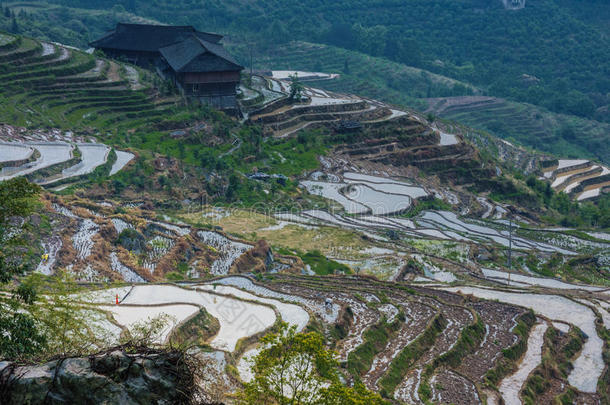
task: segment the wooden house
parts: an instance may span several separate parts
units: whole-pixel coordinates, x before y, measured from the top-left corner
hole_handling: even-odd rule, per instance
[[[191,26],[169,26],[119,23],[114,30],[107,33],[101,38],[89,44],[93,47],[101,50],[109,57],[121,59],[145,68],[156,70],[161,76],[172,81],[186,97],[193,98],[221,109],[237,110],[236,93],[243,67],[226,51],[221,43],[222,36],[198,31]]]

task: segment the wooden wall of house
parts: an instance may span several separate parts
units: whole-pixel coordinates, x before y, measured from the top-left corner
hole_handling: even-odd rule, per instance
[[[236,83],[240,81],[240,72],[236,71],[223,71],[219,72],[210,72],[202,73],[188,72],[183,74],[183,81],[185,84],[198,83],[213,83],[234,82]]]
[[[235,96],[236,94],[237,82],[209,83],[187,83],[181,82],[180,85],[185,95],[194,96],[219,96],[230,95]]]

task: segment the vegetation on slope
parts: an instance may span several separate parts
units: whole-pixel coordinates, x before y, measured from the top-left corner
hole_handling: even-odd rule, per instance
[[[425,352],[432,347],[439,334],[443,331],[447,324],[447,321],[442,314],[438,314],[431,321],[423,333],[401,351],[392,361],[385,375],[379,380],[378,384],[381,389],[381,394],[385,397],[391,397],[395,389],[402,380],[408,371],[418,359],[422,357]]]
[[[384,349],[390,340],[394,338],[396,334],[405,320],[404,314],[400,313],[393,322],[389,323],[384,316],[375,324],[366,329],[363,335],[363,343],[348,355],[347,368],[353,377],[361,377],[370,370],[373,360],[377,353]]]
[[[84,47],[89,40],[97,37],[120,21],[142,22],[140,15],[166,23],[194,25],[201,29],[229,34],[228,44],[244,64],[249,64],[251,53],[257,68],[328,70],[343,74],[339,80],[320,83],[321,87],[345,91],[425,109],[424,98],[487,94],[508,98],[492,108],[469,108],[445,116],[546,151],[569,156],[576,154],[608,160],[607,127],[598,121],[610,121],[608,97],[610,86],[604,61],[608,59],[607,26],[599,23],[600,17],[593,10],[608,14],[608,9],[595,0],[565,0],[558,2],[547,0],[529,4],[521,11],[504,10],[499,1],[469,0],[463,2],[415,0],[406,5],[389,0],[360,3],[326,5],[313,0],[308,4],[280,5],[270,0],[251,4],[242,1],[230,6],[209,1],[188,1],[183,8],[174,2],[160,1],[152,3],[139,0],[107,1],[77,1],[53,0],[22,3],[5,3],[5,12],[0,14],[0,29],[46,38]]]
[[[239,400],[243,405],[266,403],[276,403],[281,405],[296,404],[362,404],[381,405],[386,404],[379,395],[369,391],[361,384],[357,384],[353,387],[346,387],[339,379],[338,364],[332,352],[326,349],[323,335],[317,332],[296,333],[295,328],[282,323],[277,333],[271,333],[259,339],[263,350],[255,357],[252,369],[254,376],[252,381],[244,384],[244,388],[239,394]]]
[[[252,4],[242,1],[230,5],[208,1],[190,1],[183,4],[168,1],[146,2],[139,0],[122,0],[114,10],[121,13],[125,10],[168,23],[179,24],[189,23],[210,30],[219,30],[256,38],[259,43],[275,44],[298,38],[335,45],[426,69],[488,88],[493,94],[511,97],[547,107],[555,111],[590,117],[597,115],[596,108],[608,105],[607,94],[610,86],[603,61],[608,59],[608,40],[597,28],[582,21],[572,7],[549,0],[530,3],[522,10],[515,12],[503,9],[500,2],[477,0],[458,2],[442,0],[413,0],[408,3],[385,0],[370,2],[341,1],[328,4],[314,0],[292,4],[280,4],[271,0],[262,1]],[[118,2],[108,0],[82,1],[52,0],[57,4],[94,9],[109,9]],[[532,83],[523,77],[533,77]]]
[[[501,350],[503,355],[496,363],[496,367],[488,371],[485,376],[485,379],[488,385],[495,388],[503,378],[516,370],[518,361],[527,349],[527,342],[530,330],[537,320],[534,313],[530,311],[519,317],[518,322],[513,330],[519,337],[519,341],[509,348]]]
[[[544,350],[542,356],[542,362],[532,373],[526,381],[522,390],[522,395],[525,404],[530,405],[539,403],[543,403],[549,400],[548,395],[551,390],[554,379],[559,379],[566,388],[559,391],[562,393],[556,396],[556,401],[562,403],[572,403],[574,394],[567,381],[567,377],[572,368],[571,362],[575,356],[582,348],[585,338],[582,332],[576,328],[572,328],[566,337],[556,329],[552,327],[547,329],[544,338]]]

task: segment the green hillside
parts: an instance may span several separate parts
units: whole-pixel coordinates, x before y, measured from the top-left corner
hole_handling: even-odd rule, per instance
[[[499,137],[543,151],[567,157],[589,157],[610,163],[610,125],[572,115],[554,113],[540,106],[502,99],[490,98],[490,103],[476,104],[465,102],[461,106],[448,109],[442,106],[446,103],[455,103],[455,97],[483,94],[481,90],[468,84],[421,69],[415,68],[380,57],[374,57],[332,46],[302,42],[293,42],[283,45],[261,49],[253,59],[255,69],[270,70],[288,69],[321,71],[341,74],[338,79],[312,82],[316,87],[334,91],[357,94],[400,105],[405,105],[487,131]],[[242,60],[248,60],[249,50],[247,46],[234,45],[231,50]]]
[[[604,120],[610,119],[606,109],[610,84],[607,61],[610,56],[609,38],[602,33],[603,25],[586,24],[592,17],[575,11],[582,2],[591,10],[595,9],[593,0],[556,2],[552,0],[530,1],[522,11],[504,10],[499,0],[415,0],[337,1],[329,3],[315,0],[292,3],[269,0],[253,2],[243,1],[228,2],[205,1],[155,1],[125,0],[118,2],[105,0],[83,1],[54,0],[51,2],[73,7],[77,5],[86,8],[108,9],[118,3],[117,11],[124,10],[171,24],[192,24],[204,29],[229,33],[252,42],[275,44],[295,39],[330,44],[376,56],[381,56],[481,86],[494,95],[541,105],[554,111]]]
[[[147,3],[136,0],[113,2],[103,0],[79,1],[52,0],[4,3],[4,11],[0,16],[0,29],[87,48],[89,39],[98,37],[118,21],[142,22],[151,19],[165,23],[192,24],[201,29],[229,34],[224,41],[244,65],[249,65],[251,53],[255,68],[328,71],[342,74],[338,80],[315,84],[321,88],[358,94],[422,110],[429,109],[428,98],[480,95],[504,98],[492,108],[464,108],[457,112],[439,114],[540,150],[566,156],[582,155],[608,162],[608,129],[602,122],[608,121],[610,82],[607,28],[603,16],[608,14],[608,6],[593,0],[537,1],[518,11],[503,10],[500,1],[448,0],[396,2],[386,0],[374,2],[335,2],[330,5],[310,0],[298,4],[264,1],[255,3],[194,1],[185,2],[186,7],[163,1]]]

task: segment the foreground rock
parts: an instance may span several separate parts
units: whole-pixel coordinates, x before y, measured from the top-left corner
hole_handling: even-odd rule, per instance
[[[150,404],[169,404],[187,402],[192,393],[190,388],[193,378],[184,365],[182,353],[163,353],[129,354],[119,350],[105,354],[78,358],[59,359],[42,365],[26,366],[18,366],[0,361],[0,404],[37,404],[42,403],[65,404],[112,404],[127,403]]]

